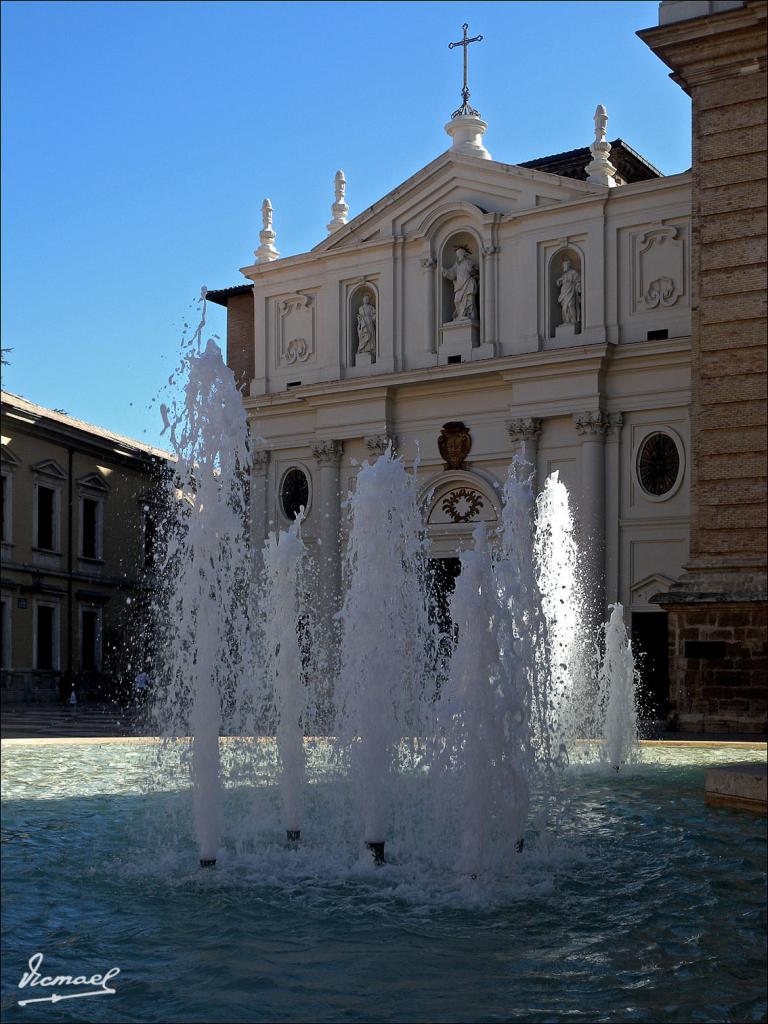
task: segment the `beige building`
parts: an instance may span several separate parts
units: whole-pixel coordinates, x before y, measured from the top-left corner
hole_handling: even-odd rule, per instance
[[[672,78],[691,96],[693,124],[692,255],[691,533],[686,571],[658,601],[670,614],[670,657],[673,705],[681,721],[690,727],[765,729],[768,676],[766,553],[768,522],[766,499],[766,251],[767,103],[768,5],[765,0],[661,3],[659,25],[638,34],[672,70]]]
[[[151,590],[156,486],[166,463],[166,453],[35,404],[2,391],[2,680],[0,687],[3,702],[51,702],[69,698],[73,687],[79,699],[113,700],[129,695],[132,680],[144,658],[146,599]]]
[[[623,141],[606,142],[606,110],[596,110],[592,146],[515,166],[493,160],[484,145],[485,122],[465,104],[446,125],[452,147],[368,209],[348,220],[344,175],[339,171],[328,235],[309,252],[278,259],[271,203],[265,199],[257,261],[242,268],[246,283],[207,294],[228,308],[228,361],[241,385],[254,434],[262,439],[251,487],[253,538],[258,545],[272,527],[285,527],[300,503],[308,508],[305,532],[324,568],[325,586],[337,590],[347,524],[343,502],[362,460],[383,450],[390,438],[418,473],[437,577],[451,580],[457,555],[479,518],[494,524],[500,515],[499,491],[512,456],[524,441],[540,480],[557,470],[571,492],[588,561],[584,571],[601,613],[616,599],[625,604],[638,645],[646,651],[646,696],[651,713],[668,714],[667,615],[650,599],[674,585],[688,559],[691,461],[691,174],[664,177]],[[592,135],[592,111],[584,111],[585,137]]]

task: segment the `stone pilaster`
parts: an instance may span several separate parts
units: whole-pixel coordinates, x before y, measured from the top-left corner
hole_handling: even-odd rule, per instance
[[[606,482],[605,519],[606,525],[605,548],[605,596],[607,604],[616,603],[619,599],[619,571],[620,559],[619,555],[620,533],[619,528],[621,493],[621,474],[620,449],[623,413],[612,413],[607,416],[605,455],[605,478]]]
[[[510,440],[515,448],[519,448],[526,459],[533,466],[535,473],[534,483],[538,490],[538,445],[542,430],[542,419],[537,417],[519,417],[507,421],[506,426]]]
[[[424,257],[421,262],[425,278],[425,316],[423,350],[427,353],[434,353],[436,344],[436,271],[437,261],[431,257]]]
[[[605,602],[604,594],[605,566],[605,436],[609,426],[609,419],[601,410],[579,412],[573,415],[574,423],[581,440],[581,457],[580,461],[581,491],[579,499],[581,545],[587,557],[587,598],[590,611],[602,620]]]
[[[328,439],[320,441],[313,445],[312,452],[318,467],[317,490],[318,494],[319,527],[318,532],[319,550],[316,558],[319,569],[321,595],[329,607],[335,611],[338,605],[341,575],[340,558],[340,463],[343,447],[340,441]]]
[[[483,299],[482,342],[486,344],[490,342],[495,344],[499,340],[497,326],[498,320],[497,313],[496,286],[499,246],[491,244],[483,245],[482,251],[484,259],[483,264]]]
[[[258,563],[268,532],[268,475],[271,453],[267,450],[258,450],[251,453],[250,508],[250,533],[251,549],[255,559]]]

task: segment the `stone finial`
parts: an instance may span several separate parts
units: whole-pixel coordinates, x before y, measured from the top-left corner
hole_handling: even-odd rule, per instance
[[[610,145],[606,140],[606,134],[608,117],[606,108],[600,103],[595,110],[594,119],[594,141],[590,147],[592,155],[592,161],[585,167],[588,182],[614,188],[616,184],[614,179],[617,169],[610,163]]]
[[[444,127],[445,131],[453,139],[449,152],[492,160],[491,155],[484,145],[482,138],[487,128],[487,122],[478,116],[472,115],[454,116]]]
[[[280,254],[275,247],[276,234],[272,227],[273,210],[270,198],[264,198],[261,208],[263,227],[259,234],[260,247],[253,252],[257,263],[264,262],[270,262],[279,258]]]
[[[330,235],[347,223],[349,211],[349,207],[345,199],[346,185],[346,179],[343,170],[339,169],[336,173],[334,181],[335,200],[331,207],[332,213],[332,221],[327,225],[327,229]]]

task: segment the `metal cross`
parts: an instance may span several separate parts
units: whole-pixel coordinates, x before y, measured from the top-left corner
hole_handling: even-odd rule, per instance
[[[468,45],[474,42],[478,42],[484,40],[481,34],[468,39],[468,23],[463,23],[463,39],[460,41],[448,43],[449,50],[459,46],[463,47],[463,84],[462,93],[463,103],[461,107],[452,114],[452,118],[463,116],[480,116],[478,111],[468,105],[468,101],[470,94],[467,77],[468,73],[468,62],[467,53]]]

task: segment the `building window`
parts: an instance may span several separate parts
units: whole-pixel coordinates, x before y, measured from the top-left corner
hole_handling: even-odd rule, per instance
[[[12,478],[10,473],[3,472],[1,477],[2,481],[2,543],[12,543]]]
[[[0,666],[4,669],[10,669],[12,665],[11,609],[11,600],[4,597],[0,602]]]
[[[92,672],[99,671],[101,667],[101,609],[82,607],[80,618],[80,640],[81,644],[80,655],[81,670],[85,672]]]
[[[638,449],[636,467],[638,480],[643,491],[648,495],[655,498],[670,496],[679,484],[681,475],[682,465],[681,454],[675,439],[668,432],[656,431],[645,438]]]
[[[36,484],[36,547],[43,550],[54,551],[58,550],[58,493],[56,489],[40,484]]]
[[[35,643],[34,647],[35,661],[35,670],[57,670],[59,666],[59,640],[58,607],[50,604],[37,604],[35,608]]]
[[[293,521],[302,507],[307,512],[309,501],[309,481],[305,471],[294,466],[286,472],[283,478],[280,494],[281,509],[286,518]]]
[[[102,525],[101,502],[97,499],[86,497],[81,497],[80,507],[81,519],[81,557],[95,560],[101,558],[102,548]]]

